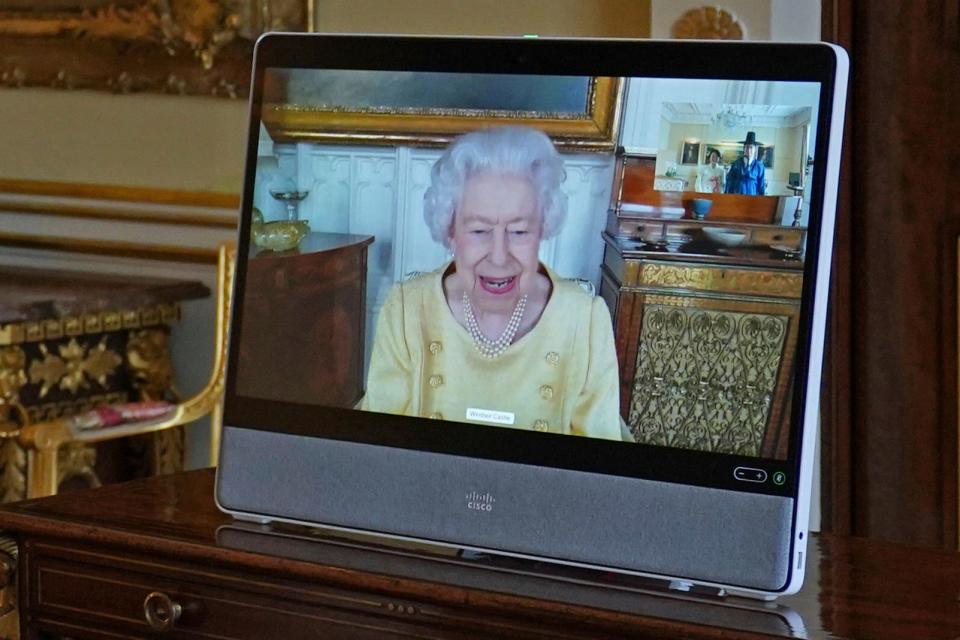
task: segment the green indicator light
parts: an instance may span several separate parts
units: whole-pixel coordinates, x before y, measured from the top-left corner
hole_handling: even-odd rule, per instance
[[[781,485],[785,484],[786,478],[785,474],[781,470],[773,474],[773,482],[777,485]]]
[[[524,33],[523,38],[528,38],[535,39],[539,37],[538,34],[525,34]]]

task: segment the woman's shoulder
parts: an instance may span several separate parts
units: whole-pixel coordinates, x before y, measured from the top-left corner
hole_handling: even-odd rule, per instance
[[[596,322],[602,320],[609,324],[609,311],[603,298],[597,294],[595,286],[591,281],[577,278],[562,278],[551,272],[551,277],[554,287],[553,295],[557,304],[559,315],[570,321],[584,322],[591,325]]]
[[[557,277],[556,274],[551,274],[553,287],[552,300],[555,304],[562,317],[566,317],[569,321],[579,317],[586,321],[593,312],[593,308],[601,299],[595,293],[593,284],[586,280]]]
[[[444,267],[442,267],[434,271],[424,272],[411,272],[405,275],[401,281],[395,283],[390,292],[390,296],[401,298],[405,300],[425,297],[434,293],[436,288],[440,286]]]
[[[576,304],[582,304],[588,302],[595,297],[595,293],[593,285],[590,281],[576,278],[566,278],[560,277],[555,274],[551,274],[551,280],[554,287],[554,294],[565,301]]]

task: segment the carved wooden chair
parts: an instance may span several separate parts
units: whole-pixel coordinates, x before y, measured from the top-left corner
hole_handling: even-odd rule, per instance
[[[56,494],[62,480],[65,458],[84,449],[67,445],[89,445],[110,440],[148,434],[155,434],[187,424],[209,414],[211,419],[210,463],[216,465],[222,424],[221,403],[224,386],[226,341],[236,249],[225,245],[219,249],[218,264],[215,343],[214,359],[210,377],[204,388],[194,395],[174,405],[161,417],[151,420],[127,422],[112,426],[89,429],[78,429],[75,418],[67,417],[27,425],[19,433],[18,440],[27,453],[27,499]]]

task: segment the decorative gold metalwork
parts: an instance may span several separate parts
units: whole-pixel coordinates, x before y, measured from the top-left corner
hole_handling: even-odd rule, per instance
[[[184,434],[182,426],[157,432],[152,435],[151,472],[156,475],[161,475],[179,472],[183,470],[184,449]]]
[[[142,400],[165,400],[173,390],[173,371],[168,344],[168,335],[166,331],[158,328],[131,332],[127,344],[127,352],[126,367],[132,379],[132,386],[140,393]]]
[[[70,416],[85,412],[100,406],[128,402],[129,394],[124,390],[109,393],[85,395],[82,397],[37,404],[33,404],[25,409],[28,416],[28,422],[34,423],[52,420],[64,416]]]
[[[181,311],[178,303],[145,306],[140,308],[121,311],[108,310],[76,316],[68,316],[36,322],[23,322],[0,325],[0,345],[9,345],[54,340],[67,336],[72,337],[118,330],[122,328],[129,329],[172,323],[179,320]],[[6,368],[0,361],[0,367]],[[0,358],[4,357],[0,351]]]
[[[642,287],[661,287],[749,295],[759,295],[792,298],[799,298],[802,292],[803,278],[802,272],[790,272],[761,269],[733,268],[710,266],[696,266],[643,262],[630,262],[628,266],[624,284],[635,284]]]
[[[614,148],[624,85],[619,78],[597,77],[592,79],[587,113],[574,115],[502,110],[418,109],[384,107],[356,108],[333,107],[329,108],[288,104],[267,105],[262,116],[264,124],[273,140],[278,142],[355,143],[392,145],[409,144],[432,146],[445,145],[455,136],[468,131],[503,124],[525,124],[542,130],[553,138],[558,147],[588,151],[610,151]]]
[[[38,396],[42,399],[47,396],[50,390],[55,386],[75,394],[79,389],[89,387],[89,380],[95,381],[102,387],[106,386],[108,377],[114,374],[123,360],[120,356],[107,348],[105,336],[95,347],[89,348],[80,344],[74,337],[66,344],[58,345],[59,355],[51,354],[46,343],[39,346],[43,359],[32,362],[30,368],[30,379],[32,383],[42,385]]]
[[[711,39],[740,40],[744,39],[744,29],[735,16],[725,9],[708,6],[689,10],[674,22],[671,28],[671,37],[677,39]]]
[[[0,487],[1,492],[0,501],[5,502],[12,502],[24,499],[27,494],[27,456],[24,450],[15,439],[2,439],[0,443]]]
[[[19,441],[29,452],[28,461],[29,477],[28,498],[55,494],[58,487],[59,474],[58,467],[60,448],[69,443],[92,444],[98,442],[160,432],[192,422],[207,414],[212,414],[211,462],[215,463],[219,444],[220,414],[219,408],[224,383],[227,325],[231,300],[235,251],[221,246],[218,259],[217,314],[214,361],[210,379],[200,392],[178,404],[173,412],[161,420],[76,433],[70,428],[69,419],[63,418],[28,425],[20,431]],[[175,449],[167,445],[162,449],[175,457]]]
[[[789,321],[789,315],[745,313],[649,303],[645,305],[628,424],[637,442],[707,451],[757,456],[760,450],[769,419]]]
[[[15,439],[30,420],[19,398],[20,389],[27,383],[26,367],[26,354],[19,346],[0,347],[0,493],[0,500],[5,502],[23,499],[26,494],[26,455]]]
[[[0,349],[0,403],[13,401],[17,398],[20,390],[27,382],[27,378],[25,370],[26,362],[26,354],[20,347],[5,347]]]
[[[50,390],[58,384],[67,372],[67,366],[65,360],[50,353],[46,344],[40,344],[40,351],[44,359],[32,362],[30,374],[31,380],[35,384],[40,384],[41,388],[39,394],[41,398],[46,397]]]
[[[0,590],[0,638],[11,639],[20,637],[19,628],[19,619],[17,601],[17,572],[19,553],[16,539],[12,536],[0,534],[0,571],[3,575],[3,586]]]
[[[85,481],[89,487],[98,487],[102,485],[95,471],[96,457],[96,450],[93,446],[77,443],[70,443],[59,449],[58,454],[58,471],[57,482],[58,486],[68,479],[79,478]]]

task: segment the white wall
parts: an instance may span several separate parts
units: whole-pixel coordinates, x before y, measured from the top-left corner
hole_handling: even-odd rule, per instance
[[[244,101],[168,95],[113,95],[106,92],[0,88],[0,121],[4,124],[0,148],[0,178],[198,191],[239,193],[242,182],[246,134],[247,106]]]

